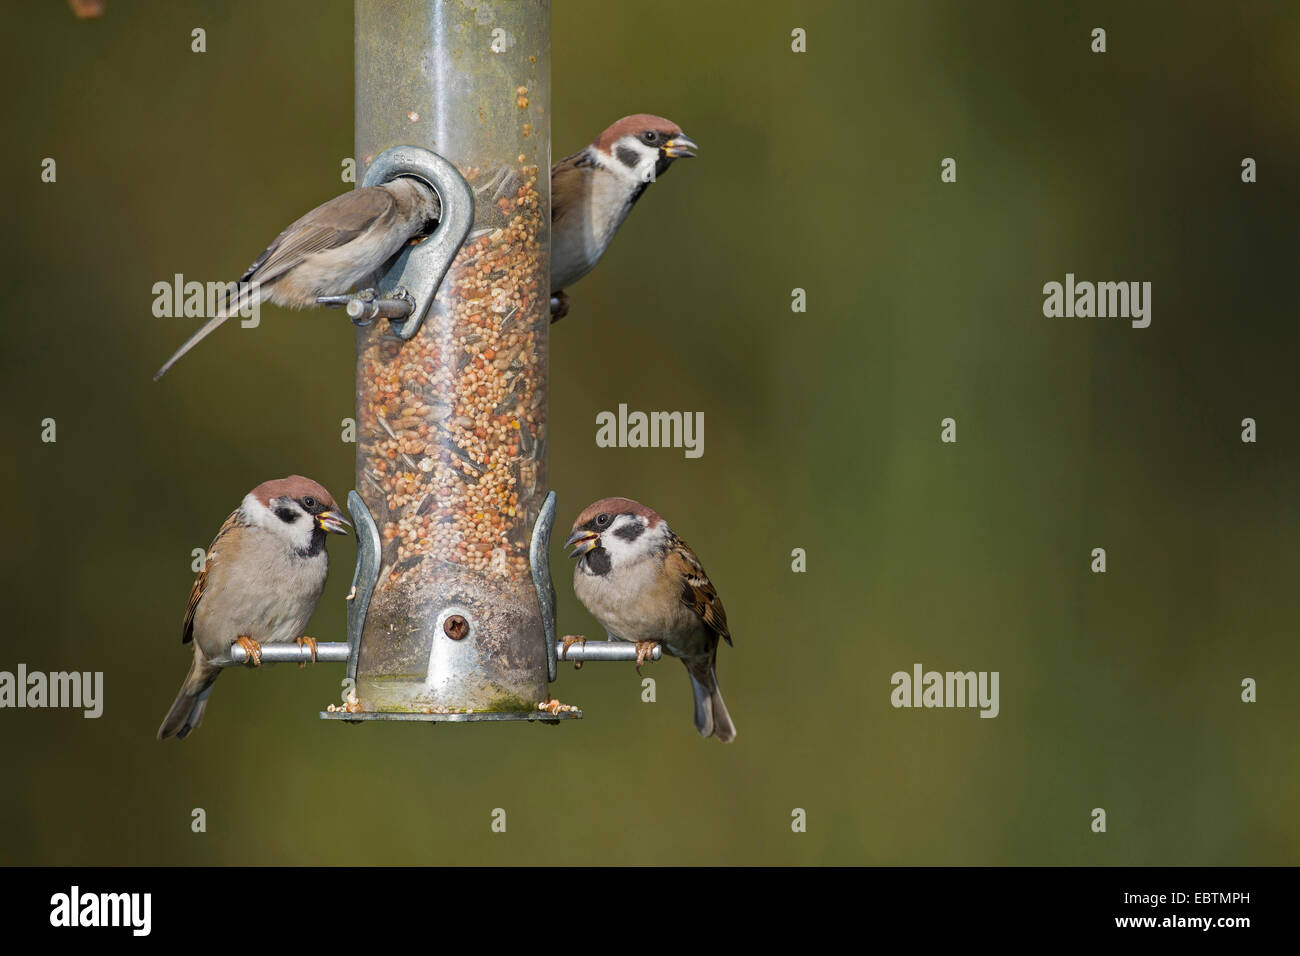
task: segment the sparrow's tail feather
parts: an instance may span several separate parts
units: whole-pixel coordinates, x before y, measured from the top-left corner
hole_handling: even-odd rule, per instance
[[[716,676],[713,660],[685,662],[691,680],[694,702],[694,724],[702,737],[716,736],[720,742],[731,742],[736,737],[736,730],[721,695]]]
[[[220,673],[220,669],[196,657],[175,701],[160,727],[156,736],[159,741],[172,737],[183,739],[201,723],[212,686]]]
[[[727,743],[734,741],[737,732],[722,697],[715,675],[714,680],[714,685],[711,698],[714,722],[714,734],[720,742]]]
[[[163,365],[154,376],[154,381],[158,381],[177,361],[231,317],[246,309],[253,307],[263,299],[261,285],[253,284],[240,284],[235,300],[231,301],[187,340]]]

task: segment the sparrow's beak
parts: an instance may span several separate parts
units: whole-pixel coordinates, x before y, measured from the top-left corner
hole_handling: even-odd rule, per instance
[[[569,553],[569,558],[577,558],[595,549],[598,545],[600,536],[595,532],[583,529],[578,529],[573,532],[563,545],[567,548],[573,547],[573,551]]]
[[[692,158],[696,156],[698,148],[697,144],[684,134],[678,134],[664,144],[664,154],[671,158]]]
[[[350,523],[338,513],[333,511],[325,511],[315,517],[320,528],[328,533],[347,535]]]

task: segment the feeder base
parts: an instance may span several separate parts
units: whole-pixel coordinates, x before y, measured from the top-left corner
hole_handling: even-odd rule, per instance
[[[523,712],[443,713],[369,712],[360,711],[351,713],[344,711],[320,712],[320,719],[356,722],[375,720],[392,721],[429,722],[521,721],[527,721],[554,724],[566,719],[582,719],[582,711],[562,711],[554,714],[543,710]]]

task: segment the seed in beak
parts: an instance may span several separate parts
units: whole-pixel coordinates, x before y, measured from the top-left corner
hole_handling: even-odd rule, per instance
[[[351,524],[335,511],[325,511],[317,516],[317,524],[325,532],[346,535],[350,532],[346,528]]]

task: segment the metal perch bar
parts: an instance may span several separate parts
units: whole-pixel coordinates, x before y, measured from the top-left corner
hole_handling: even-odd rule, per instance
[[[262,664],[312,662],[311,648],[293,643],[286,644],[261,644]],[[345,642],[332,642],[328,643],[318,643],[316,661],[324,663],[346,663],[349,656],[349,645]],[[238,666],[248,663],[248,654],[243,646],[236,644],[230,647],[228,656],[214,659],[210,663],[220,667]]]
[[[555,650],[561,664],[568,661],[579,662],[593,662],[612,661],[616,662],[635,661],[637,654],[636,645],[628,642],[600,640],[583,643],[573,643],[565,653],[562,642],[556,642]],[[645,660],[660,661],[663,649],[657,644],[650,653],[646,655]]]
[[[383,298],[381,299],[354,299],[347,304],[346,309],[349,318],[355,322],[370,321],[382,317],[390,320],[405,318],[414,312],[414,300],[399,298]]]
[[[416,307],[415,299],[404,289],[393,290],[389,297],[381,297],[372,289],[367,289],[355,294],[318,297],[317,302],[322,305],[333,307],[344,307],[349,318],[356,324],[368,323],[381,316],[390,320],[402,319],[412,314]]]
[[[562,661],[583,662],[630,662],[636,659],[636,644],[619,641],[592,641],[572,644],[565,654],[562,642],[557,641],[554,646],[557,658],[564,654]],[[309,647],[292,644],[265,644],[261,646],[263,664],[311,662],[311,653]],[[349,658],[349,645],[344,641],[317,644],[317,663],[346,663]],[[211,661],[215,666],[226,667],[245,665],[248,661],[247,652],[241,645],[231,645],[228,655]],[[657,646],[645,659],[657,661],[662,658],[662,648]]]

